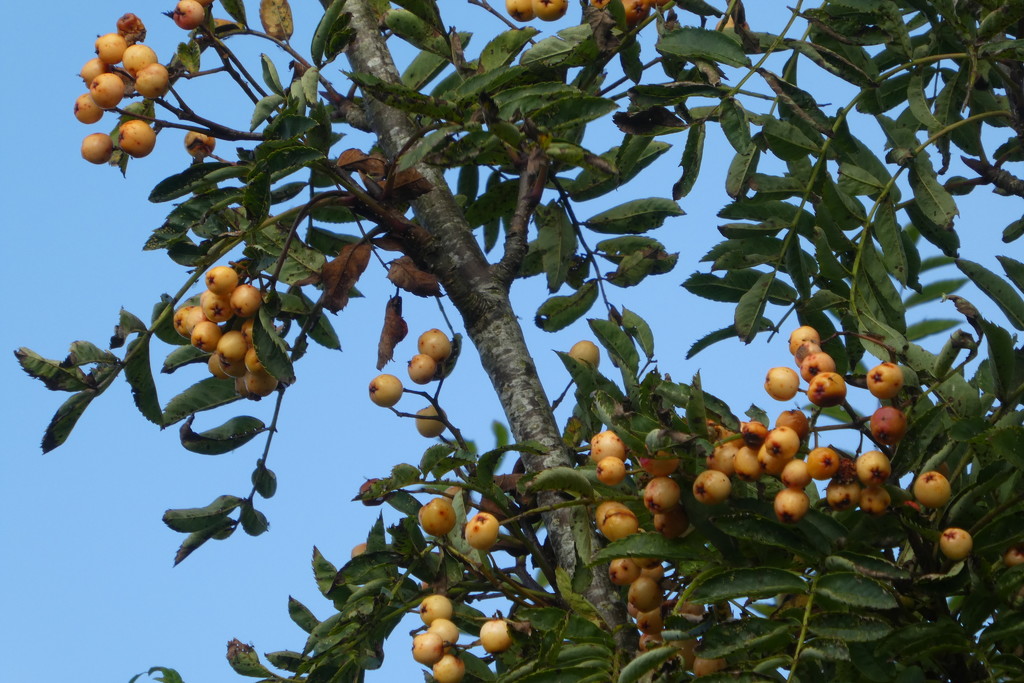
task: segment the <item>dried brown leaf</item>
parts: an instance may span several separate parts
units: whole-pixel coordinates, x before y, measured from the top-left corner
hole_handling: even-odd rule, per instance
[[[644,110],[630,113],[624,112],[618,112],[613,117],[613,121],[618,128],[627,134],[638,135],[646,135],[684,128],[685,122],[665,107],[655,106]]]
[[[347,305],[351,289],[356,283],[368,264],[372,248],[370,244],[362,242],[345,245],[335,259],[325,264],[321,271],[321,276],[324,287],[324,307],[332,312],[336,313]]]
[[[392,186],[392,197],[403,201],[407,201],[431,191],[434,186],[415,169],[411,168],[398,172],[395,176]]]
[[[402,302],[400,294],[390,298],[386,305],[384,324],[382,330],[378,346],[377,370],[382,370],[385,364],[393,360],[394,347],[406,337],[408,331],[408,327],[402,316]]]
[[[387,278],[398,287],[417,296],[424,297],[441,296],[441,290],[437,278],[433,275],[418,268],[408,255],[391,262]]]
[[[344,151],[340,156],[337,162],[337,166],[347,171],[359,171],[373,178],[379,179],[385,175],[387,167],[387,163],[385,159],[378,155],[368,155],[358,149],[353,148]]]
[[[291,9],[288,0],[261,0],[259,14],[264,31],[270,36],[279,40],[286,41],[291,37],[293,30],[293,22]]]

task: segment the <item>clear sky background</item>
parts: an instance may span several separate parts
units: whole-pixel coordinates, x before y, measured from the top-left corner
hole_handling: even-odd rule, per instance
[[[0,575],[5,680],[40,683],[124,681],[154,665],[175,667],[189,683],[231,680],[224,647],[232,637],[252,644],[261,652],[302,648],[305,636],[286,616],[287,597],[292,594],[323,619],[331,613],[312,581],[310,558],[313,545],[340,566],[380,512],[393,524],[397,512],[349,502],[364,479],[385,474],[399,461],[417,462],[428,444],[410,424],[369,403],[365,392],[374,370],[383,303],[392,288],[375,262],[358,285],[366,294],[334,319],[345,352],[316,349],[297,365],[298,382],[288,390],[268,465],[278,474],[280,492],[260,506],[270,520],[271,532],[255,539],[242,534],[205,546],[175,569],[170,565],[182,537],[159,521],[165,509],[206,505],[219,494],[248,494],[250,472],[264,445],[261,438],[230,454],[210,458],[181,449],[176,427],[161,431],[138,415],[123,380],[92,404],[66,445],[43,457],[38,447],[44,428],[66,395],[53,394],[22,373],[11,354],[1,366],[4,446],[0,460],[0,535],[5,550]],[[8,96],[0,114],[5,133],[3,197],[9,301],[19,302],[0,327],[4,349],[27,346],[50,358],[64,358],[69,343],[80,338],[106,347],[121,306],[146,319],[161,292],[175,292],[188,275],[161,252],[141,252],[141,246],[171,208],[145,200],[155,182],[188,166],[180,131],[164,130],[151,157],[131,162],[126,180],[113,168],[91,166],[78,156],[82,136],[113,127],[110,119],[85,127],[72,117],[73,102],[85,90],[77,74],[97,35],[111,31],[120,14],[133,10],[149,25],[149,44],[165,62],[184,34],[159,13],[173,3],[128,5],[111,0],[53,5],[14,2],[6,9],[7,26],[18,27],[0,47],[8,68]],[[679,286],[718,239],[714,213],[724,203],[723,166],[732,156],[721,137],[709,132],[701,181],[682,205],[688,213],[651,234],[681,254],[676,270],[629,291],[610,288],[615,303],[639,312],[655,327],[659,368],[684,382],[700,369],[705,389],[728,400],[738,415],[753,401],[773,414],[783,408],[763,394],[764,370],[791,363],[783,340],[719,344],[691,361],[683,360],[688,347],[705,333],[732,323],[732,306],[695,299]],[[470,348],[441,396],[454,422],[483,448],[491,446],[490,424],[501,411]],[[1020,204],[980,191],[960,208],[964,255],[1000,273],[994,254],[1020,252],[998,241],[1003,226],[1020,214]],[[514,286],[521,317],[551,397],[562,391],[568,379],[554,353],[589,335],[583,321],[553,336],[536,330],[531,320],[544,295],[541,279]],[[237,92],[215,81],[210,89],[194,82],[185,91],[197,112],[245,129],[251,109]],[[658,167],[607,201],[671,194],[682,138]],[[410,336],[396,351],[400,362],[413,354],[418,333],[444,324],[434,301],[404,297]],[[446,20],[481,33],[467,51],[473,57],[499,24],[479,8],[458,0],[445,0]],[[369,681],[411,680],[408,628],[399,628],[392,639],[384,668]],[[208,429],[239,413],[271,420],[272,402],[233,405],[197,418],[196,429]],[[305,51],[321,7],[315,0],[293,0],[297,26],[293,44]],[[778,31],[786,18],[780,3],[749,3],[754,30]],[[195,366],[158,379],[162,403],[205,374]],[[962,291],[986,312],[994,309],[978,291]],[[840,89],[832,89],[830,113],[847,102]],[[591,146],[601,152],[621,137],[611,133]],[[538,28],[565,28],[579,16],[575,7],[564,21]],[[283,74],[289,59],[268,50]],[[421,405],[407,397],[399,406],[415,412]],[[154,363],[169,350],[154,341]],[[951,304],[943,304],[938,314],[955,318]],[[249,18],[256,22],[257,4],[248,1]],[[589,216],[605,207],[596,203],[581,212]],[[934,350],[944,339],[936,336],[925,343]]]

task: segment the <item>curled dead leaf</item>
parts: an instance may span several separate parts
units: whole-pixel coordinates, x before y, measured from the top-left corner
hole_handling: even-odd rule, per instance
[[[272,37],[286,42],[293,34],[293,21],[291,9],[288,0],[261,0],[259,13],[261,22],[265,32]]]
[[[378,346],[377,370],[382,370],[385,364],[392,361],[395,346],[405,338],[408,332],[408,326],[402,316],[402,302],[400,294],[389,299],[386,305],[385,318]]]
[[[386,173],[387,167],[387,163],[385,159],[378,155],[368,155],[358,149],[353,148],[343,151],[337,162],[337,166],[342,169],[348,171],[358,171],[366,174],[372,178],[377,179],[383,178]]]
[[[409,256],[404,256],[391,262],[387,276],[390,281],[400,288],[417,296],[424,297],[441,296],[441,290],[437,278],[433,275],[418,268]]]
[[[321,271],[321,277],[324,289],[324,306],[327,310],[336,313],[347,305],[351,289],[364,271],[368,264],[372,248],[370,244],[365,242],[357,242],[343,247],[337,257],[324,265]]]

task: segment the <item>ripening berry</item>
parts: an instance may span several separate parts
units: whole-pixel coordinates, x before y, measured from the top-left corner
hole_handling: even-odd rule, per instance
[[[465,675],[465,663],[460,659],[452,654],[445,654],[442,658],[433,665],[432,670],[433,677],[437,683],[458,683],[464,679]]]
[[[660,634],[663,630],[664,624],[661,606],[648,611],[639,611],[636,617],[636,626],[642,633],[651,635]]]
[[[820,407],[830,407],[840,405],[845,401],[847,392],[846,383],[842,376],[834,372],[821,372],[813,377],[807,387],[807,395],[810,402]]]
[[[205,11],[202,5],[195,0],[180,0],[177,4],[171,16],[176,25],[184,30],[192,30],[201,25],[205,17]]]
[[[81,147],[81,157],[92,164],[103,164],[108,162],[112,155],[114,147],[113,142],[109,135],[102,133],[94,133],[84,137]]]
[[[228,295],[219,295],[210,290],[206,290],[200,294],[200,305],[206,318],[215,323],[225,322],[233,317],[233,312],[230,305],[230,300]]]
[[[414,383],[422,385],[427,384],[434,380],[437,370],[437,362],[431,357],[425,354],[416,354],[410,360],[407,368],[409,377]]]
[[[241,324],[240,330],[245,338],[248,345],[253,346],[252,333],[254,323],[254,319],[247,319]]]
[[[689,519],[683,507],[678,505],[662,513],[657,513],[653,515],[654,529],[664,537],[669,539],[681,537],[689,529]]]
[[[866,486],[880,486],[887,480],[891,473],[891,464],[887,456],[883,452],[873,450],[861,454],[856,461],[856,471],[858,479]]]
[[[666,476],[652,478],[646,485],[643,492],[643,499],[645,506],[652,513],[660,513],[676,507],[680,499],[680,488],[676,481]]]
[[[496,517],[488,512],[479,512],[470,520],[466,523],[465,532],[465,538],[469,545],[477,550],[488,551],[494,545],[497,540],[500,525]]]
[[[951,496],[951,487],[947,478],[938,471],[927,471],[918,476],[913,485],[913,493],[915,498],[920,504],[930,508],[939,508],[945,506]]]
[[[104,110],[96,104],[89,93],[84,93],[76,99],[74,107],[74,115],[79,122],[86,124],[90,124],[98,122],[103,116]]]
[[[191,329],[198,320],[191,321],[191,327],[189,326],[190,322],[190,317],[195,316],[197,311],[202,316],[201,308],[197,306],[189,306],[181,306],[175,313],[172,320],[175,330],[181,337],[190,338],[191,334]]]
[[[1005,566],[1010,567],[1018,566],[1024,563],[1024,544],[1017,544],[1007,549],[1003,555],[1002,559]]]
[[[768,433],[767,427],[759,421],[748,421],[740,424],[742,438],[745,444],[751,448],[758,449],[763,443]]]
[[[261,373],[266,373],[265,369],[261,367],[255,370],[251,370],[245,365],[244,361],[237,361],[232,363],[227,361],[216,352],[213,356],[217,357],[223,371],[227,375],[234,378],[243,378],[248,374],[257,375]]]
[[[358,556],[364,554],[367,550],[367,543],[365,542],[354,545],[350,552],[350,559],[353,559]]]
[[[769,370],[764,383],[764,387],[769,396],[776,400],[783,401],[791,400],[798,392],[800,379],[796,372],[787,367],[774,367]]]
[[[456,514],[450,499],[443,497],[436,497],[420,508],[418,515],[420,525],[426,533],[435,536],[442,536],[447,534],[454,528],[456,521]]]
[[[117,33],[108,33],[97,38],[95,42],[95,50],[98,58],[106,64],[111,65],[116,64],[122,61],[122,57],[128,46],[124,37]]]
[[[86,86],[89,86],[96,76],[110,71],[110,66],[97,57],[89,60],[84,64],[80,71],[80,76],[83,80]]]
[[[803,490],[812,480],[806,461],[798,459],[794,459],[787,462],[780,475],[780,479],[786,487]]]
[[[418,338],[418,349],[419,353],[428,355],[440,364],[449,357],[452,351],[451,341],[448,338],[441,330],[435,328],[425,332]]]
[[[511,17],[516,20],[522,22],[530,21],[535,18],[532,0],[506,0],[506,10]]]
[[[907,418],[901,409],[891,406],[881,406],[873,413],[870,422],[870,431],[876,442],[886,445],[892,445],[897,443],[905,436],[907,429]]]
[[[135,76],[135,89],[142,97],[153,99],[161,97],[168,92],[170,85],[170,78],[169,73],[165,66],[158,63],[154,63],[140,69]]]
[[[707,676],[720,671],[725,668],[727,664],[725,659],[721,658],[710,659],[698,656],[696,656],[693,661],[692,669],[695,677],[700,677]]]
[[[248,347],[240,331],[236,330],[232,330],[222,334],[220,339],[217,344],[216,352],[220,357],[222,363],[243,363]]]
[[[828,354],[822,351],[818,351],[807,354],[801,362],[800,367],[801,376],[806,381],[810,382],[814,377],[822,372],[836,372],[836,365],[834,359]]]
[[[415,661],[426,666],[431,666],[441,659],[444,655],[444,644],[439,634],[428,632],[417,634],[413,639],[412,656]]]
[[[631,28],[635,26],[648,16],[650,9],[650,4],[649,0],[624,0],[623,3],[625,17],[627,26]]]
[[[889,362],[883,362],[868,372],[866,377],[867,387],[872,395],[880,399],[890,399],[896,396],[903,387],[904,381],[902,370],[896,364]]]
[[[789,349],[791,354],[795,354],[801,343],[806,342],[811,342],[819,346],[822,341],[817,330],[809,326],[801,326],[792,332],[789,339]]]
[[[219,295],[226,295],[231,293],[239,284],[239,275],[231,266],[216,266],[207,271],[204,279],[208,290],[213,293]]]
[[[231,375],[228,374],[222,364],[218,355],[214,353],[209,356],[208,361],[208,369],[211,375],[219,379],[231,379]]]
[[[437,618],[432,620],[428,627],[428,631],[438,634],[442,639],[445,645],[446,651],[450,650],[451,646],[457,644],[460,633],[458,628],[451,620],[444,618]]]
[[[188,153],[193,157],[197,159],[201,159],[212,154],[216,145],[216,138],[196,131],[188,131],[185,136],[184,141],[184,145]]]
[[[581,340],[573,345],[568,352],[569,357],[589,365],[597,369],[600,363],[600,350],[593,342],[586,340]]]
[[[211,353],[215,350],[222,334],[220,327],[214,322],[206,320],[196,323],[191,334],[191,342],[193,346],[203,351]]]
[[[602,501],[597,507],[595,511],[595,520],[599,527],[603,524],[606,519],[613,514],[625,512],[629,512],[629,508],[622,503],[617,501]]]
[[[264,397],[270,395],[273,391],[277,389],[279,382],[274,376],[264,370],[261,372],[251,372],[247,371],[244,376],[245,387],[250,397],[255,396]]]
[[[804,360],[810,355],[822,352],[822,349],[819,344],[809,341],[804,341],[797,346],[795,351],[793,352],[794,362],[797,368],[801,368]]]
[[[866,513],[876,516],[880,516],[886,512],[891,503],[891,496],[885,488],[880,486],[872,486],[866,488],[862,491],[859,503],[860,509]]]
[[[446,596],[439,594],[432,594],[424,598],[421,602],[418,611],[424,624],[428,626],[437,618],[450,619],[453,613],[453,606],[450,600]]]
[[[544,21],[554,21],[563,17],[566,13],[568,9],[568,0],[532,0],[532,7],[535,17]]]
[[[416,413],[419,417],[416,418],[415,423],[417,431],[423,436],[427,438],[432,438],[440,436],[446,428],[443,421],[439,420],[437,409],[433,406],[429,406],[420,410]]]
[[[641,569],[637,563],[632,559],[628,558],[619,558],[612,561],[609,565],[609,579],[614,585],[623,586],[629,585],[641,575]]]
[[[792,524],[801,520],[806,514],[809,508],[809,497],[802,489],[786,488],[781,490],[776,494],[773,504],[776,517],[783,523]]]
[[[512,646],[512,640],[508,628],[507,622],[503,619],[492,619],[487,621],[481,626],[479,635],[482,646],[486,652],[493,654],[506,651]]]
[[[618,458],[613,456],[606,456],[596,465],[596,475],[599,481],[610,486],[615,486],[622,482],[626,476],[626,467],[624,462]]]
[[[125,37],[126,41],[129,45],[139,42],[145,39],[146,33],[146,27],[139,17],[133,13],[126,13],[119,18],[116,23],[116,27],[119,34]]]
[[[666,476],[676,471],[679,465],[679,458],[673,456],[667,451],[658,451],[651,457],[643,457],[637,458],[643,470],[655,477]]]
[[[966,530],[959,528],[951,527],[944,530],[940,537],[939,547],[942,554],[951,560],[956,561],[964,560],[971,552],[973,547],[973,540],[970,534]]]
[[[134,119],[121,124],[118,137],[118,147],[123,151],[133,157],[138,158],[144,157],[151,153],[155,146],[156,140],[156,134],[153,128],[143,121]]]
[[[662,588],[656,580],[649,577],[641,576],[631,583],[628,593],[628,602],[632,604],[639,612],[646,612],[660,607],[664,599]]]
[[[707,505],[713,505],[725,501],[731,493],[731,482],[728,476],[716,470],[705,470],[696,477],[693,486],[693,494],[698,501]]]
[[[606,457],[615,457],[625,462],[626,458],[626,447],[624,443],[613,430],[607,430],[593,436],[590,441],[590,457],[593,462],[598,462]]]
[[[386,407],[392,407],[398,402],[402,395],[403,391],[403,387],[401,381],[393,375],[387,374],[381,374],[372,380],[369,386],[369,393],[371,401],[379,406]]]
[[[772,476],[779,476],[789,459],[773,456],[764,445],[759,450],[757,454],[757,460],[762,473]]]
[[[861,487],[859,483],[855,481],[851,482],[841,482],[834,479],[826,488],[826,500],[830,507],[835,510],[844,510],[852,508],[859,502],[861,494]]]
[[[734,465],[734,459],[736,452],[740,449],[742,442],[738,440],[733,440],[715,447],[711,455],[707,456],[706,461],[707,468],[720,471],[728,476],[732,476],[735,472]]]
[[[123,66],[128,73],[134,77],[137,75],[138,71],[158,61],[155,51],[146,45],[138,44],[127,46],[123,54],[122,60]]]
[[[120,76],[114,73],[100,73],[94,78],[89,87],[89,93],[96,105],[104,109],[109,109],[115,107],[120,103],[124,96],[125,86]]]
[[[240,318],[250,318],[257,313],[262,303],[262,295],[259,289],[249,284],[237,285],[230,293],[229,298],[229,304],[234,315]]]
[[[735,476],[744,481],[751,482],[759,480],[763,473],[758,457],[758,452],[748,446],[744,446],[738,449],[733,459],[733,465]]]
[[[801,441],[807,438],[810,432],[810,426],[805,413],[798,409],[793,409],[781,413],[776,420],[775,427],[788,427],[794,430]]]
[[[769,455],[787,461],[793,458],[799,450],[800,446],[800,438],[796,431],[789,427],[781,426],[774,429],[769,432],[763,444],[763,447]]]
[[[600,531],[608,540],[613,541],[623,538],[636,533],[639,529],[639,523],[635,514],[623,505],[623,508],[605,515],[602,520],[598,520],[598,527]]]
[[[247,370],[254,373],[266,370],[265,369],[262,363],[259,359],[255,348],[249,347],[246,352],[243,362],[244,365]]]
[[[839,468],[840,462],[840,457],[838,453],[831,448],[825,447],[819,447],[811,450],[807,457],[807,464],[810,475],[813,479],[820,480],[825,480],[830,479],[835,475]]]

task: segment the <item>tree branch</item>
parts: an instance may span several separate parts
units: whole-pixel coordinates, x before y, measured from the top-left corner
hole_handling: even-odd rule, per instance
[[[494,276],[506,289],[510,288],[512,282],[518,273],[521,263],[527,252],[527,233],[529,221],[541,198],[547,178],[548,159],[540,148],[534,147],[529,153],[521,172],[517,204],[506,233],[503,256],[499,262],[492,267]]]
[[[963,163],[976,172],[985,181],[994,185],[1008,194],[1024,197],[1024,181],[1005,170],[992,165],[984,160],[961,156]]]
[[[522,455],[527,470],[533,472],[557,466],[571,466],[573,461],[554,418],[505,287],[493,278],[487,261],[445,179],[437,169],[420,163],[416,168],[434,188],[411,202],[418,221],[431,236],[412,256],[420,266],[438,277],[465,323],[467,334],[480,354],[482,364],[498,396],[517,442],[539,442],[543,455]],[[353,69],[395,84],[400,77],[367,0],[350,0],[346,3],[355,37],[345,52]],[[558,564],[572,575],[583,568],[577,560],[589,560],[590,549],[576,549],[575,534],[588,539],[592,533],[588,512],[578,507],[545,513],[548,536]],[[366,96],[364,109],[383,152],[393,160],[418,129],[404,113]],[[625,607],[604,571],[597,571],[586,593],[612,631],[621,634],[621,647],[635,649],[635,633],[619,627],[626,623]],[[544,491],[538,498],[541,505],[553,504],[561,498],[559,493]]]

